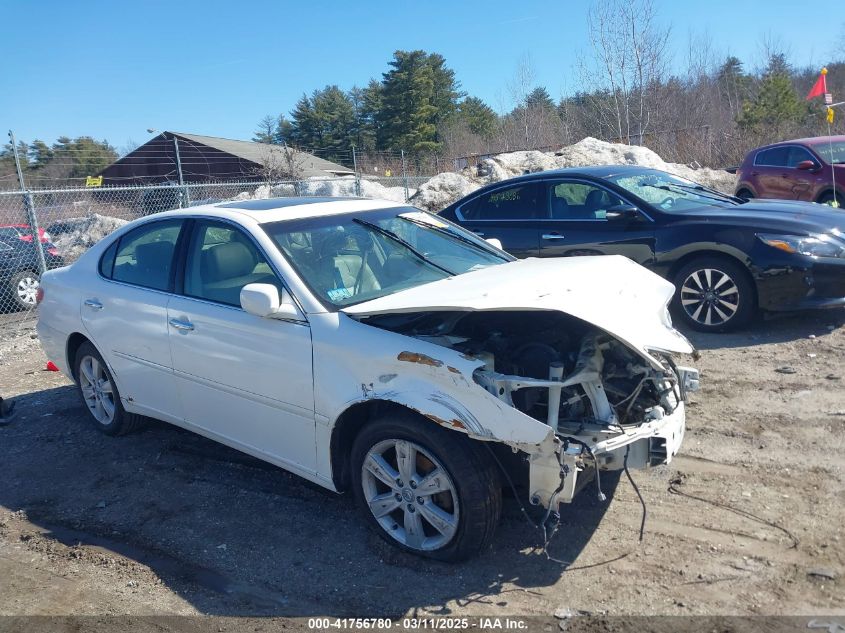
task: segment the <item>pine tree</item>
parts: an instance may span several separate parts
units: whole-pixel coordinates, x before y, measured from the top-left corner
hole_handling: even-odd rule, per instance
[[[536,87],[525,97],[525,101],[523,105],[528,108],[536,108],[544,110],[553,111],[555,110],[555,105],[547,90],[543,87]]]
[[[353,123],[351,131],[352,139],[352,143],[358,151],[369,151],[375,148],[375,132],[373,124],[373,111],[370,104],[369,88],[364,88],[354,87],[348,92],[348,96],[353,108]]]
[[[277,118],[272,115],[268,115],[259,120],[258,129],[253,135],[252,140],[254,142],[270,144],[274,143],[277,130]]]
[[[63,163],[70,164],[70,168],[67,174],[67,178],[81,178],[96,174],[118,158],[117,151],[106,140],[97,141],[90,137],[84,136],[72,139],[62,136],[52,147],[52,153],[55,158]]]
[[[458,106],[458,119],[464,122],[472,133],[476,134],[484,138],[489,138],[495,132],[497,120],[497,114],[483,101],[476,97],[466,97]]]
[[[778,54],[771,57],[766,73],[760,84],[758,92],[754,99],[743,103],[742,110],[737,118],[738,125],[743,129],[757,131],[765,129],[776,133],[790,123],[798,122],[807,115],[808,109],[799,96],[791,81],[790,70],[783,55]]]
[[[744,72],[743,64],[736,56],[729,56],[716,72],[716,80],[720,96],[723,102],[727,103],[728,110],[733,117],[739,112],[742,103],[749,97],[751,85],[751,77]]]
[[[460,92],[452,70],[446,67],[444,58],[437,54],[429,54],[421,50],[411,51],[396,51],[388,72],[384,74],[381,90],[381,106],[376,116],[377,128],[377,143],[382,148],[404,149],[413,153],[433,152],[439,148],[436,129],[438,123],[455,112]]]
[[[310,98],[304,94],[296,103],[291,115],[292,128],[290,138],[293,142],[301,147],[314,147],[318,139],[318,127],[315,116],[314,108]]]

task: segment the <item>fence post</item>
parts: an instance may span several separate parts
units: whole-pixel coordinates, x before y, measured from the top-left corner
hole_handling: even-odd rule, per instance
[[[404,149],[401,149],[401,163],[404,192],[405,202],[409,202],[409,193],[407,175],[405,158]]]
[[[178,178],[179,184],[181,188],[180,204],[180,208],[184,208],[190,206],[190,198],[188,189],[184,184],[182,168],[178,141],[177,137],[173,137],[174,144]]]
[[[36,260],[39,270],[39,275],[43,275],[47,268],[46,262],[41,242],[40,230],[33,200],[31,193],[26,189],[19,156],[16,139],[12,131],[9,129],[9,135],[13,150],[18,179],[26,213],[28,223],[32,233],[32,241],[36,254]]]
[[[361,184],[357,166],[357,161],[356,150],[354,145],[352,145],[352,150],[353,166],[355,177],[355,189],[357,197],[361,197]]]

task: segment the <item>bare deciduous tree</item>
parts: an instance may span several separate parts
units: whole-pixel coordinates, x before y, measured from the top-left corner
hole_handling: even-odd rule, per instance
[[[255,170],[267,184],[284,180],[298,181],[303,179],[306,155],[284,144],[285,145],[269,148],[261,154],[260,166]],[[294,186],[298,193],[298,182],[294,182]]]
[[[612,124],[617,138],[630,144],[633,140],[640,143],[649,128],[657,103],[650,94],[666,72],[666,47],[670,30],[659,26],[651,0],[603,0],[593,4],[588,13],[588,27],[593,53],[592,63],[581,64],[582,77],[598,96],[595,104],[605,119]]]

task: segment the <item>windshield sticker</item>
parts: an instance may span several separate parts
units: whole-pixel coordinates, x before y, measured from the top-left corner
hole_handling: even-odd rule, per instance
[[[327,292],[328,296],[331,301],[336,302],[351,298],[352,298],[353,294],[353,288],[338,288],[328,289]]]

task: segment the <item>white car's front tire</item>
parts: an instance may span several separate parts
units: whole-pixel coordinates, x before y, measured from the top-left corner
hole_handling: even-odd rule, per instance
[[[477,444],[461,433],[445,430],[411,412],[395,411],[370,421],[359,434],[352,447],[352,479],[356,500],[367,521],[384,539],[406,551],[439,560],[458,561],[478,554],[490,545],[501,511],[501,489],[495,465]]]

